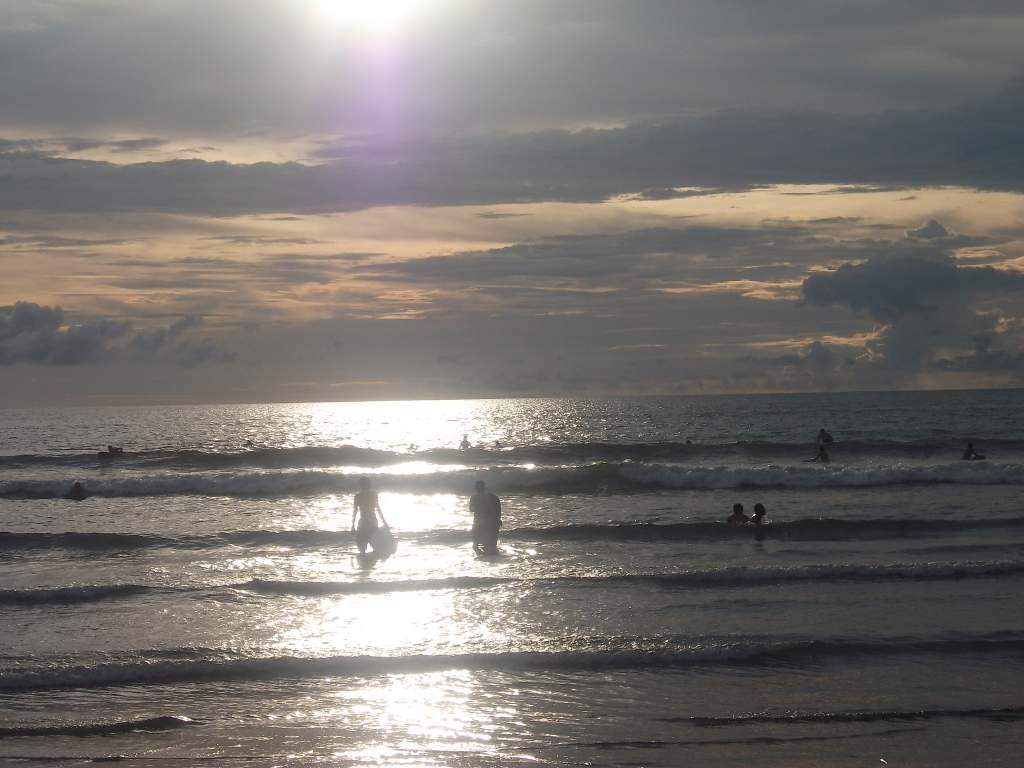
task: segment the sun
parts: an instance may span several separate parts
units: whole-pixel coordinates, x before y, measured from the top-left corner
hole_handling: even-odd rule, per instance
[[[318,19],[321,23],[335,26],[340,29],[347,29],[367,33],[384,33],[396,30],[405,23],[421,13],[432,0],[316,0],[315,8]]]

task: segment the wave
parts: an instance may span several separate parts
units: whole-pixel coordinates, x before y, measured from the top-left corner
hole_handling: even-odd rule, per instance
[[[633,749],[651,750],[672,747],[693,747],[717,745],[771,745],[829,741],[837,741],[868,738],[907,733],[907,728],[895,728],[865,733],[858,733],[823,735],[813,735],[782,737],[778,736],[751,736],[747,738],[683,740],[653,740],[581,741],[550,744],[546,747],[587,747],[604,750]]]
[[[682,541],[708,541],[756,539],[778,539],[790,541],[836,541],[885,539],[930,536],[980,530],[1024,527],[1024,517],[964,520],[906,518],[902,519],[837,519],[809,518],[790,521],[775,522],[760,526],[733,527],[721,522],[586,524],[576,524],[503,530],[501,538],[517,540],[559,540]],[[438,531],[423,533],[423,538],[450,539],[465,535],[460,532]]]
[[[504,448],[474,448],[466,451],[443,448],[397,451],[348,445],[335,446],[265,447],[228,451],[209,451],[198,449],[171,449],[128,452],[117,458],[115,466],[142,466],[197,469],[266,468],[322,468],[346,465],[364,467],[378,467],[412,461],[483,465],[510,463],[570,464],[583,462],[664,461],[689,461],[711,457],[778,457],[803,458],[813,453],[814,441],[792,442],[754,440],[716,443],[692,443],[668,441],[627,443],[617,442],[575,442],[512,446]],[[942,456],[959,457],[964,442],[955,440],[931,440],[901,441],[879,439],[835,442],[833,451],[838,456],[862,458],[871,456],[917,458]],[[63,466],[99,466],[97,452],[57,454],[29,454],[0,456],[0,467]],[[1024,453],[1024,440],[979,438],[974,441],[994,456]]]
[[[0,605],[33,606],[39,605],[84,603],[140,596],[158,591],[157,588],[136,584],[112,584],[108,585],[91,585],[28,589],[0,589]]]
[[[112,551],[125,551],[160,546],[180,546],[184,543],[176,539],[149,535],[93,532],[33,533],[25,533],[0,531],[0,551],[43,549],[62,549]]]
[[[147,659],[89,665],[62,665],[0,671],[0,692],[14,692],[36,690],[228,681],[248,681],[272,679],[302,679],[339,676],[360,677],[460,669],[475,671],[520,672],[590,672],[719,666],[808,666],[852,658],[900,655],[939,654],[992,654],[997,651],[1019,653],[1024,636],[1011,631],[986,634],[954,636],[942,639],[894,638],[851,638],[775,640],[705,640],[646,648],[635,647],[642,638],[630,638],[631,647],[576,650],[489,652],[440,655],[293,657],[242,657],[228,650],[210,658],[178,660]],[[602,638],[591,638],[592,645],[600,643]]]
[[[697,490],[779,488],[805,489],[950,484],[987,485],[1024,485],[1024,464],[1001,464],[990,462],[963,462],[933,465],[823,466],[806,464],[751,466],[690,466],[626,462],[553,467],[491,467],[484,469],[450,468],[432,472],[408,474],[378,474],[375,481],[381,490],[427,493],[469,493],[476,479],[483,479],[496,491],[535,493],[583,493],[672,489]],[[285,471],[174,473],[110,477],[96,476],[83,479],[86,493],[93,496],[124,497],[187,495],[243,497],[262,496],[273,497],[355,492],[359,477],[358,473],[311,470],[289,470]],[[65,498],[70,486],[67,480],[25,478],[0,481],[0,498],[16,499]]]
[[[821,565],[782,567],[730,567],[719,569],[661,573],[562,576],[523,578],[492,576],[467,576],[427,579],[371,581],[317,581],[256,579],[241,583],[192,587],[176,587],[127,584],[92,585],[0,591],[0,605],[31,607],[58,604],[75,604],[172,594],[206,595],[229,590],[273,596],[324,597],[339,595],[375,595],[399,592],[482,589],[510,586],[573,588],[635,586],[644,588],[681,589],[748,587],[810,582],[870,582],[904,580],[932,581],[1006,577],[1024,574],[1024,562],[964,562],[878,565]]]
[[[865,519],[861,520],[807,519],[774,523],[758,527],[733,527],[720,522],[589,524],[580,524],[504,529],[501,538],[513,541],[583,541],[596,540],[660,542],[706,542],[757,539],[774,539],[790,541],[834,541],[912,538],[994,529],[1018,529],[1024,526],[1024,517],[967,520],[919,519]],[[127,551],[158,547],[204,549],[230,546],[257,547],[263,546],[313,549],[336,546],[349,546],[355,539],[350,531],[324,530],[251,530],[176,537],[105,532],[24,533],[0,531],[0,551],[55,549],[94,551]],[[471,540],[469,530],[441,529],[397,534],[399,538],[416,542],[461,545]]]
[[[837,712],[788,712],[780,714],[762,713],[748,713],[722,717],[709,717],[659,718],[660,722],[687,723],[702,727],[710,727],[755,724],[856,723],[891,722],[909,722],[945,718],[1004,720],[1017,719],[1024,715],[1024,706],[990,708],[888,710],[845,711]]]
[[[87,723],[75,723],[47,726],[30,726],[0,727],[0,738],[44,736],[103,736],[139,732],[165,731],[186,727],[196,722],[185,716],[160,716],[141,719]]]
[[[877,565],[819,565],[776,568],[766,567],[731,567],[719,569],[664,573],[626,574],[540,577],[525,579],[509,577],[458,577],[401,581],[345,582],[257,580],[230,586],[236,589],[272,594],[303,596],[325,596],[339,594],[377,594],[393,592],[459,589],[475,589],[515,585],[573,587],[632,585],[668,588],[738,587],[807,582],[821,582],[911,580],[958,580],[970,578],[991,578],[1024,574],[1024,562],[974,562]]]

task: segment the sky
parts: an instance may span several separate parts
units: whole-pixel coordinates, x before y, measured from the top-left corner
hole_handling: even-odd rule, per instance
[[[0,0],[0,397],[5,405],[300,401],[573,395],[586,396],[1024,386],[1024,7],[1019,2],[922,0],[179,0]]]

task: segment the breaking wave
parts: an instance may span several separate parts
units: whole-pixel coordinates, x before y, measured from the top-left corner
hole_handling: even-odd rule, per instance
[[[161,716],[155,717],[122,721],[110,721],[87,723],[74,723],[51,725],[0,727],[0,738],[44,736],[101,736],[140,732],[166,731],[186,727],[194,723],[190,718],[181,716]]]
[[[646,648],[635,646],[643,638],[633,638],[628,648],[615,647],[540,651],[527,650],[498,653],[485,652],[440,655],[296,657],[242,657],[228,650],[207,658],[145,659],[89,665],[61,665],[14,669],[0,672],[0,692],[220,681],[244,681],[287,678],[302,679],[337,676],[357,677],[457,669],[520,672],[525,671],[583,672],[723,666],[805,666],[862,657],[916,654],[989,654],[995,651],[1019,652],[1024,636],[1010,631],[987,634],[954,636],[945,639],[889,638],[868,639],[854,638],[774,640],[704,640],[689,643],[669,642]],[[600,644],[602,638],[592,638],[590,644]]]
[[[721,522],[579,524],[503,529],[502,539],[517,541],[599,540],[622,541],[710,541],[758,539],[776,539],[792,541],[831,541],[915,538],[980,530],[1024,528],[1024,517],[965,520],[917,519],[806,519],[774,523],[759,527],[733,527]],[[91,551],[127,551],[156,547],[191,548],[202,549],[228,546],[314,548],[351,545],[354,539],[350,530],[269,530],[231,531],[211,534],[174,537],[106,532],[23,533],[0,531],[0,550],[65,549]],[[442,544],[463,544],[471,540],[468,530],[438,529],[397,534],[400,539]]]
[[[407,474],[379,473],[374,481],[381,490],[429,493],[469,493],[475,480],[482,478],[497,491],[559,494],[670,489],[701,490],[772,488],[804,489],[947,484],[991,485],[1024,485],[1024,464],[1004,464],[989,462],[962,462],[930,465],[824,466],[806,464],[750,466],[694,466],[625,462],[550,467],[494,466],[482,469],[434,467],[435,471]],[[312,470],[271,470],[254,472],[208,472],[145,474],[113,477],[91,476],[82,481],[88,495],[107,497],[186,495],[243,497],[260,496],[274,497],[354,492],[360,475],[355,472]],[[0,480],[0,498],[65,498],[70,486],[67,480],[29,478]]]
[[[468,576],[427,579],[369,581],[318,581],[255,579],[242,583],[193,587],[173,587],[132,584],[93,585],[17,590],[0,590],[0,605],[27,607],[83,603],[158,595],[191,593],[202,595],[229,590],[271,596],[324,597],[339,595],[364,595],[419,591],[485,589],[507,586],[565,588],[632,586],[668,589],[721,588],[760,586],[808,582],[869,582],[903,580],[931,581],[976,578],[996,578],[1024,574],[1024,562],[998,561],[992,562],[915,563],[882,565],[855,565],[851,564],[778,567],[742,567],[662,573],[560,576],[523,578],[495,576]]]
[[[465,451],[443,448],[403,451],[381,450],[350,445],[332,446],[307,446],[290,448],[262,447],[231,451],[209,451],[197,449],[153,450],[126,453],[114,459],[114,465],[199,469],[264,468],[322,468],[340,466],[378,467],[411,461],[460,464],[529,463],[560,464],[636,461],[688,462],[718,457],[774,457],[803,458],[813,451],[813,441],[802,442],[746,441],[698,444],[666,441],[629,443],[615,442],[578,442],[512,446],[505,448],[476,448]],[[898,458],[959,457],[964,443],[954,440],[895,441],[891,440],[854,440],[835,443],[834,452],[845,457],[860,458],[876,456]],[[101,462],[96,452],[0,456],[0,467],[63,466],[98,466]],[[1024,440],[978,438],[978,444],[994,456],[1024,453]]]
[[[754,724],[857,723],[890,722],[909,722],[945,718],[985,719],[994,720],[1017,719],[1024,715],[1024,705],[1014,707],[947,709],[885,710],[825,712],[788,712],[779,714],[765,713],[747,713],[721,717],[711,717],[661,718],[663,722],[689,723],[696,726],[709,727]]]

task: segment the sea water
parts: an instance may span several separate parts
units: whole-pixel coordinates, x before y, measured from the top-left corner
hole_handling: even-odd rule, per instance
[[[39,758],[52,763],[120,756],[138,765],[383,765],[1018,766],[1024,751],[1024,399],[1020,390],[600,400],[553,399],[0,410],[0,760]],[[370,477],[399,544],[386,560],[355,557],[351,498],[360,477]],[[468,497],[479,478],[502,498],[502,556],[478,560],[470,548]],[[757,529],[724,524],[735,502],[766,504],[768,524]],[[821,426],[832,432],[831,464],[810,463]],[[64,498],[75,480],[90,494],[83,502]],[[969,439],[986,460],[960,460]],[[105,461],[96,455],[111,443],[125,454]]]

